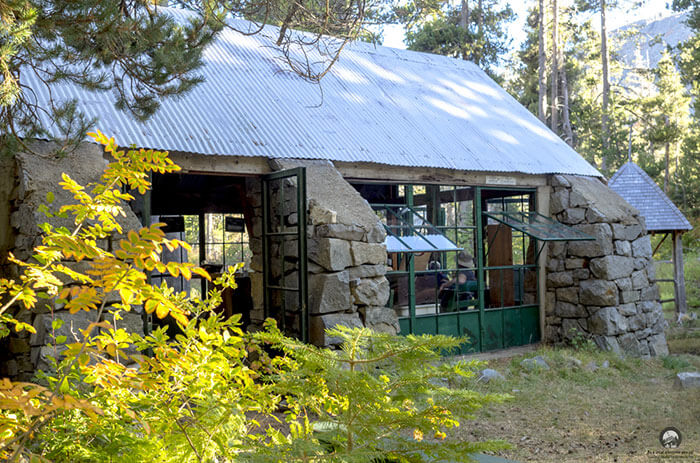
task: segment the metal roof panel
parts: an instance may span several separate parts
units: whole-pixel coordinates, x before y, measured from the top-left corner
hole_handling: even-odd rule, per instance
[[[143,124],[113,106],[114,96],[109,92],[90,92],[67,82],[52,85],[52,91],[62,99],[77,98],[80,110],[98,118],[97,128],[114,137],[120,144],[212,155],[232,155],[274,158],[328,159],[332,161],[378,163],[397,166],[445,168],[469,171],[516,172],[531,174],[559,173],[601,176],[595,169],[473,63],[441,56],[358,43],[347,45],[336,64],[317,86],[284,69],[280,59],[281,53],[275,45],[278,29],[269,25],[257,35],[248,37],[227,28],[204,52],[204,67],[198,71],[206,80],[184,96],[162,100],[160,111]],[[23,73],[23,82],[37,91],[41,104],[49,100],[41,82],[29,73]],[[163,8],[167,13],[184,19],[188,13],[170,8]],[[246,21],[234,20],[238,28],[246,27]]]

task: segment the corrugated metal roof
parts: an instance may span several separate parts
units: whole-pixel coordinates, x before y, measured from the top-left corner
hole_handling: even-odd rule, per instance
[[[654,181],[639,166],[632,162],[627,162],[609,180],[608,185],[632,206],[638,209],[641,214],[645,219],[648,231],[691,230],[692,226],[682,213],[664,193]]]
[[[182,97],[163,100],[160,110],[147,123],[139,123],[129,115],[114,108],[112,94],[86,91],[70,83],[53,85],[54,95],[78,99],[80,109],[89,116],[98,118],[97,128],[115,138],[119,144],[213,155],[232,155],[277,158],[326,159],[334,161],[379,163],[400,166],[447,168],[467,171],[516,172],[531,174],[558,173],[600,176],[595,169],[475,65],[469,62],[441,56],[358,43],[348,45],[331,71],[317,86],[281,68],[280,53],[274,44],[279,29],[267,26],[261,33],[250,37],[226,29],[204,53],[203,83]],[[41,103],[46,101],[47,93],[41,84],[28,73],[23,73],[24,82],[36,90]],[[187,13],[167,8],[168,13],[180,17]],[[237,27],[242,28],[245,22],[237,21]]]

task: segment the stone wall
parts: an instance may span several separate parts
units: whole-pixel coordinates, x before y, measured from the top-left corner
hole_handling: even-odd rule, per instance
[[[1,164],[4,179],[14,178],[13,189],[8,189],[3,185],[0,195],[0,207],[8,207],[10,229],[2,231],[3,257],[8,250],[19,259],[26,260],[31,257],[33,248],[42,242],[38,223],[49,222],[56,226],[74,227],[71,218],[62,219],[54,217],[50,219],[36,211],[39,205],[46,202],[46,193],[55,192],[53,207],[75,202],[70,194],[60,188],[61,174],[66,172],[79,183],[84,185],[91,182],[98,181],[106,165],[101,147],[93,144],[84,143],[74,152],[62,158],[54,156],[56,146],[45,142],[35,142],[30,147],[33,152],[19,152],[12,163],[6,161]],[[49,365],[49,358],[60,354],[61,348],[54,348],[52,340],[54,336],[66,336],[69,342],[78,339],[80,329],[86,328],[91,321],[85,312],[70,314],[59,306],[48,305],[44,300],[31,311],[15,307],[15,317],[22,321],[33,324],[37,332],[31,335],[26,331],[13,333],[2,341],[5,345],[0,347],[0,377],[5,376],[21,380],[29,380],[38,368],[46,369]],[[124,314],[123,319],[116,322],[108,309],[101,319],[142,332],[143,322],[136,307],[134,312]],[[125,230],[140,228],[140,223],[129,208],[119,220]],[[85,271],[87,263],[67,262],[67,265],[79,271]],[[52,320],[63,319],[63,326],[53,333]],[[10,267],[4,267],[3,276],[13,276]],[[109,296],[118,301],[118,294]],[[8,190],[12,194],[5,199]],[[115,235],[114,240],[122,238]]]
[[[313,344],[325,346],[337,344],[338,340],[326,336],[325,330],[340,324],[353,327],[366,326],[380,332],[398,333],[399,325],[394,311],[385,307],[389,294],[389,283],[385,277],[387,256],[384,244],[385,232],[378,218],[369,205],[350,184],[346,182],[330,162],[275,159],[269,163],[274,171],[303,166],[307,168],[307,204],[308,208],[307,249],[309,265],[309,293],[310,339]],[[262,243],[259,238],[262,230],[262,210],[260,202],[261,184],[258,179],[248,179],[247,201],[251,206],[249,229],[253,230],[250,240],[253,255],[251,280],[255,310],[251,319],[254,325],[261,323],[263,316],[262,259]],[[282,212],[286,223],[295,223],[295,208],[291,207]],[[284,198],[297,198],[290,184]],[[271,249],[272,265],[277,261],[279,249]]]
[[[646,230],[643,217],[612,190],[596,178],[557,175],[552,177],[552,192],[550,200],[550,212],[555,219],[595,237],[595,241],[557,242],[550,244],[547,261],[545,340],[556,343],[569,341],[577,335],[591,337],[599,347],[636,356],[667,355],[668,350],[664,332],[665,324],[660,303],[650,240]]]
[[[9,272],[6,258],[7,254],[14,246],[15,237],[10,224],[10,220],[12,209],[11,201],[15,190],[16,184],[15,180],[16,176],[16,163],[14,157],[6,156],[0,156],[0,275],[6,276]]]
[[[310,333],[312,342],[319,345],[333,345],[339,341],[325,336],[325,329],[340,324],[351,326],[366,326],[379,331],[397,333],[400,326],[393,310],[384,307],[389,295],[389,285],[386,279],[386,252],[383,242],[385,235],[382,225],[365,200],[344,180],[330,162],[270,161],[274,171],[302,165],[307,167],[309,286]],[[0,207],[4,212],[2,220],[7,221],[0,237],[3,255],[11,251],[20,259],[30,259],[33,247],[41,243],[40,231],[37,225],[48,220],[36,208],[45,201],[49,190],[55,193],[54,208],[73,201],[70,195],[59,188],[61,173],[66,172],[79,183],[86,184],[98,180],[106,164],[101,146],[85,143],[68,156],[59,159],[53,155],[54,145],[38,142],[33,144],[31,153],[20,153],[13,159],[2,160],[0,166],[4,181],[0,186]],[[17,310],[17,318],[34,325],[38,333],[31,335],[27,332],[15,333],[0,341],[0,375],[28,381],[38,368],[48,369],[51,357],[60,355],[61,347],[55,348],[52,341],[55,336],[66,336],[69,341],[79,339],[79,329],[85,329],[91,321],[84,312],[72,315],[59,306],[43,305],[31,311]],[[252,325],[260,325],[263,318],[262,273],[262,222],[261,181],[259,177],[248,177],[246,181],[244,213],[253,255],[251,262],[251,285],[255,306],[251,316]],[[141,309],[136,307],[116,322],[109,308],[101,319],[134,332],[143,332]],[[126,216],[120,219],[125,230],[140,228],[140,222],[132,210],[125,210]],[[52,225],[72,227],[71,219],[51,218]],[[295,185],[285,184],[287,197],[296,200]],[[290,208],[284,220],[293,226],[296,213]],[[63,326],[54,332],[52,322],[57,319],[63,320]],[[84,272],[86,263],[67,263]],[[2,276],[11,276],[12,266],[4,266]],[[284,249],[287,255],[295,254],[295,249]]]

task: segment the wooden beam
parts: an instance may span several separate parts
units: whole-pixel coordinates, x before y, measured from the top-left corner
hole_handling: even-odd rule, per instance
[[[657,252],[658,250],[665,240],[668,237],[669,233],[665,233],[663,237],[659,242],[655,248],[652,253],[652,259],[653,261],[653,257]],[[654,234],[652,231],[652,235]]]
[[[682,232],[678,231],[673,231],[673,254],[674,276],[675,283],[674,286],[675,290],[676,312],[679,317],[687,312],[687,304],[685,284],[684,273],[684,264],[682,242]]]
[[[253,175],[259,175],[271,172],[267,158],[259,157],[205,155],[180,152],[170,152],[169,155],[174,162],[181,167],[183,173],[248,176]]]
[[[538,266],[538,273],[539,313],[540,335],[541,341],[545,341],[545,337],[546,319],[545,315],[548,310],[546,306],[547,299],[546,294],[547,289],[546,284],[546,268],[548,257],[548,251],[549,247],[546,242],[538,242],[538,246],[542,249],[539,255]],[[550,215],[550,205],[551,187],[547,186],[541,186],[537,188],[536,199],[536,212],[549,217]],[[553,310],[553,307],[549,309]]]
[[[494,173],[463,171],[450,169],[419,167],[408,167],[394,166],[372,163],[334,161],[333,164],[346,180],[350,181],[377,182],[381,183],[402,182],[417,184],[439,184],[479,186],[530,187],[547,186],[547,175],[532,175],[516,173]]]

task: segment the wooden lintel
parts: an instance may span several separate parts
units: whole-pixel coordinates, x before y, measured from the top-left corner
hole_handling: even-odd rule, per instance
[[[547,291],[547,272],[546,267],[548,259],[548,252],[549,246],[543,242],[538,242],[540,249],[538,265],[539,277],[538,276],[539,294],[539,309],[540,339],[548,341],[545,337],[546,319],[545,315],[555,309],[552,307],[546,307],[547,299],[546,295]],[[537,187],[536,200],[536,212],[546,216],[550,216],[550,209],[551,187],[545,185]]]
[[[175,163],[181,167],[183,173],[204,174],[245,176],[254,175],[259,175],[271,172],[267,158],[260,157],[228,156],[205,155],[179,152],[171,152],[170,157]]]
[[[535,187],[547,185],[547,175],[532,175],[516,173],[503,173],[462,171],[450,169],[419,167],[406,167],[394,166],[372,163],[361,163],[333,161],[334,165],[346,180],[368,182],[394,182],[461,185],[478,186],[527,187]]]

